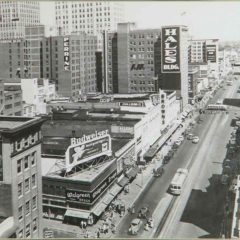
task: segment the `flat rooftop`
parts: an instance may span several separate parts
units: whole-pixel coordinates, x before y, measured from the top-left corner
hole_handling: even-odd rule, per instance
[[[28,122],[32,121],[34,118],[19,117],[1,116],[0,119],[0,130],[3,129],[10,129],[8,130],[23,126]]]
[[[67,176],[61,176],[60,174],[61,168],[59,168],[59,161],[61,161],[61,160],[54,158],[42,158],[41,162],[42,166],[42,176],[55,177],[53,178],[67,179],[75,181],[90,182],[92,182],[98,175],[106,170],[115,160],[108,161],[99,165],[95,166],[92,166],[91,168],[83,170],[83,171],[75,173],[71,175]],[[64,164],[64,161],[60,162]]]

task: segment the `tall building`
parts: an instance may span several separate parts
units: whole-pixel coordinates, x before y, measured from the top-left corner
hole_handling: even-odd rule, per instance
[[[55,22],[58,29],[60,35],[68,35],[75,32],[83,32],[94,35],[98,36],[98,45],[100,49],[102,45],[102,35],[101,33],[105,30],[116,30],[117,26],[117,23],[124,21],[124,3],[120,2],[110,1],[96,1],[98,2],[91,1],[87,2],[77,1],[61,1],[55,2]]]
[[[0,117],[0,184],[0,210],[1,226],[0,237],[9,237],[14,236],[18,238],[42,238],[42,190],[41,167],[41,126],[43,121],[39,118],[11,117]],[[7,224],[2,224],[6,221]]]
[[[44,77],[54,80],[56,85],[56,89],[59,96],[67,97],[71,97],[74,99],[78,99],[81,94],[92,92],[96,92],[96,62],[97,40],[96,36],[88,35],[85,33],[71,35],[51,37],[45,39],[42,43],[43,65],[43,73]]]
[[[161,57],[156,59],[155,65],[156,64],[161,66],[161,70],[155,74],[158,76],[158,87],[164,90],[172,90],[176,91],[178,97],[182,99],[182,108],[188,103],[188,40],[189,36],[187,27],[182,25],[178,25],[176,26],[166,26],[162,27],[161,38],[161,45],[159,42],[156,48],[156,55],[161,55]]]
[[[38,25],[40,22],[40,9],[39,2],[35,1],[1,1],[0,4],[0,40],[4,40],[13,39],[23,38],[25,35],[25,26],[30,25]]]
[[[2,80],[0,80],[0,115],[3,115],[4,105],[4,81]]]
[[[217,82],[219,78],[219,60],[218,62],[219,56],[219,40],[217,39],[193,39],[189,41],[189,63],[207,63],[209,67],[209,71],[208,73],[210,78],[215,82]]]
[[[129,93],[150,92],[154,92],[158,91],[156,83],[156,77],[154,69],[154,52],[155,44],[161,36],[161,29],[136,29],[135,23],[120,23],[118,25],[117,32],[111,32],[104,34],[104,65],[103,69],[104,73],[104,80],[103,84],[104,88],[104,92],[115,93]],[[156,67],[160,68],[160,65]]]
[[[27,76],[29,78],[42,78],[43,76],[42,51],[42,43],[41,43],[45,35],[45,27],[42,25],[39,25],[35,26],[27,26],[25,29],[25,35],[26,45],[24,53],[24,66],[26,70]]]

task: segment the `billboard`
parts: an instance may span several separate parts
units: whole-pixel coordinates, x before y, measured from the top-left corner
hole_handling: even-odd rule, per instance
[[[162,41],[161,47],[162,51],[161,68],[162,73],[175,73],[180,72],[180,28],[178,27],[162,27]]]
[[[82,203],[90,204],[97,200],[108,187],[116,178],[117,176],[117,170],[114,170],[110,175],[97,186],[94,190],[90,192],[74,190],[75,189],[66,189],[66,198],[68,201],[72,201]]]
[[[64,70],[70,70],[70,61],[69,46],[69,37],[64,37],[63,43],[64,47],[63,50],[64,48]]]
[[[97,132],[97,130],[94,134],[86,135],[88,136],[85,135],[81,138],[77,139],[75,138],[71,139],[71,144],[66,151],[65,155],[66,163],[66,171],[68,172],[72,170],[72,168],[80,164],[85,163],[97,157],[99,157],[105,155],[110,156],[112,155],[111,144],[111,138],[109,134],[107,134],[108,130],[104,130],[106,131]]]
[[[210,61],[212,63],[216,63],[217,59],[216,54],[217,48],[216,50],[216,45],[206,45],[206,58],[207,62]]]

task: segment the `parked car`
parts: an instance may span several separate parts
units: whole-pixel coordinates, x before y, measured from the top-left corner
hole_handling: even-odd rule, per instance
[[[137,233],[138,233],[140,229],[143,224],[142,220],[138,218],[134,218],[136,219],[133,219],[130,225],[128,232],[133,235],[137,235]]]
[[[194,136],[192,133],[189,133],[187,136],[188,141],[189,140],[192,140]]]
[[[177,139],[174,143],[174,145],[180,146],[182,142],[182,141],[178,139],[178,141]]]
[[[178,140],[180,141],[184,141],[184,137],[183,136],[179,136]]]
[[[140,218],[147,218],[149,213],[149,209],[148,206],[146,206],[142,207],[139,211],[138,216]]]
[[[192,143],[198,143],[200,139],[199,138],[198,136],[194,136],[192,140]]]

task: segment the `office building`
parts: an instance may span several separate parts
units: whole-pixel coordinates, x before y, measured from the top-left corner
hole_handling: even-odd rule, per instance
[[[35,238],[42,238],[42,190],[41,167],[41,126],[43,121],[39,118],[9,117],[0,117],[0,133],[1,137],[0,146],[0,189],[1,193],[0,198],[0,208],[1,226],[0,237]]]
[[[6,83],[4,83],[4,104],[3,115],[12,116],[22,116],[23,105],[22,102],[22,91],[21,86],[17,85],[10,85]]]
[[[156,84],[157,80],[155,76],[154,65],[154,45],[161,35],[161,29],[136,29],[135,23],[120,23],[118,25],[117,32],[106,33],[104,39],[104,65],[103,69],[104,75],[104,80],[103,84],[104,92],[109,93],[144,93],[149,92],[149,93],[158,91]]]
[[[117,23],[124,21],[124,4],[120,2],[110,1],[91,1],[87,2],[75,1],[61,1],[55,2],[55,22],[59,32],[59,35],[69,35],[73,33],[80,32],[84,32],[88,34],[94,35],[98,37],[98,48],[101,49],[102,47],[102,32],[105,30],[116,30],[117,26]]]
[[[70,97],[73,99],[78,99],[84,94],[91,92],[96,92],[96,62],[97,40],[95,36],[88,35],[84,33],[82,33],[77,35],[77,34],[65,36],[60,36],[45,38],[42,43],[43,63],[43,73],[44,77],[54,80],[56,84],[56,89],[59,96],[64,97]]]
[[[25,26],[34,25],[38,25],[40,22],[40,9],[39,2],[35,1],[1,1],[0,4],[0,40],[7,40],[23,38],[25,37]]]
[[[0,115],[3,115],[4,105],[4,84],[3,80],[0,80]]]
[[[193,40],[189,40],[189,63],[207,63],[209,66],[209,70],[208,74],[211,80],[211,85],[212,85],[216,84],[219,79],[219,40],[217,39],[191,39]]]

